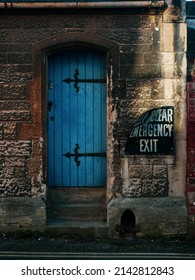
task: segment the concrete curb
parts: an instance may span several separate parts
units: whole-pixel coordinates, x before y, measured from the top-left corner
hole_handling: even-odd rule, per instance
[[[125,259],[138,260],[195,260],[195,254],[168,253],[106,253],[108,254],[102,253],[87,253],[77,252],[73,253],[65,252],[21,252],[4,251],[0,252],[0,258],[1,260],[6,259],[14,259],[14,260],[18,259],[31,260],[40,259],[51,260],[49,259],[58,260],[68,259],[71,260],[86,260],[84,259],[93,260],[101,259],[110,260],[121,260]]]

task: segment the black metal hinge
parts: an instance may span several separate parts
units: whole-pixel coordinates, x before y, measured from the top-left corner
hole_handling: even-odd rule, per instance
[[[82,83],[80,82],[87,83],[106,83],[106,79],[80,79],[78,78],[79,74],[79,70],[77,69],[75,69],[74,79],[68,78],[64,79],[63,81],[67,83],[67,84],[74,83],[74,88],[75,88],[77,93],[79,92],[80,86],[79,88],[78,83]]]
[[[94,157],[106,157],[106,153],[80,153],[77,151],[81,148],[79,148],[79,144],[75,144],[74,153],[66,152],[68,153],[62,155],[68,158],[73,157],[74,157],[74,161],[76,162],[77,167],[81,166],[80,165],[79,157],[91,157],[89,156]]]

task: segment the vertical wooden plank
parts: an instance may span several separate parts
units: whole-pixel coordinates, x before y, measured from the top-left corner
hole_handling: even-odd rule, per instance
[[[62,129],[62,146],[63,154],[64,154],[70,151],[71,147],[70,146],[70,95],[70,88],[69,84],[65,83],[63,80],[69,77],[70,77],[69,60],[69,52],[67,51],[63,51],[62,54],[62,75],[61,73],[62,79]],[[63,157],[63,175],[62,173],[63,179],[63,187],[69,187],[70,185],[70,159],[69,159],[64,156]]]
[[[86,83],[82,82],[78,84],[79,88],[79,91],[77,95],[78,99],[78,141],[80,148],[80,152],[85,154],[86,150],[86,108],[85,103],[86,87]],[[80,157],[80,161],[81,161],[80,165],[78,169],[78,187],[82,187],[86,186],[86,157]],[[85,71],[86,55],[86,51],[82,50],[78,50],[78,61],[79,79],[85,79],[86,75]]]
[[[102,109],[102,132],[103,130],[102,137],[102,142],[101,140],[102,146],[102,152],[106,153],[106,84],[103,84],[102,87],[102,93],[103,97],[102,100],[103,104]],[[106,186],[106,177],[107,179],[106,172],[106,157],[102,157],[102,163],[101,167],[102,171],[102,180],[101,184],[102,186]]]
[[[70,86],[70,152],[74,152],[75,146],[78,142],[78,128],[77,124],[78,122],[78,93],[77,93],[73,83],[71,83]],[[70,160],[70,172],[71,186],[73,187],[77,187],[78,185],[78,167],[77,167],[73,156]],[[77,52],[76,50],[72,50],[71,52],[70,50],[70,78],[74,80],[75,69],[79,68],[78,67],[77,62]]]
[[[94,152],[97,153],[102,151],[102,123],[102,106],[103,106],[101,98],[102,98],[101,93],[101,83],[94,83],[94,112],[93,110],[94,116],[94,133],[93,137],[94,147]],[[101,170],[101,161],[102,161],[101,157],[94,157],[94,167],[93,165],[94,171],[94,186],[101,186]],[[94,78],[101,78],[101,57],[98,53],[94,53]]]
[[[93,90],[94,90],[93,83],[86,83],[86,97],[85,95],[86,103],[86,149],[88,153],[93,153],[94,151],[94,145],[93,140],[94,130],[93,126],[94,120],[94,116],[93,112],[94,110],[93,106],[94,104],[93,99],[94,95]],[[94,186],[94,179],[93,181],[94,176],[93,161],[93,157],[87,157],[86,160],[86,186],[91,187],[89,186]],[[87,52],[89,53],[86,53],[86,79],[92,79],[94,78],[93,67],[93,56],[91,52]]]
[[[106,153],[106,130],[107,132],[106,125],[106,108],[107,100],[106,87],[106,83],[102,84],[101,85],[101,93],[100,91],[101,96],[102,106],[101,105],[102,111],[101,109],[102,119],[101,119],[102,135],[101,143],[102,147],[101,148],[102,152]],[[106,157],[102,157],[101,160],[101,186],[106,186]],[[102,56],[101,62],[102,60],[101,67],[101,78],[106,80],[106,57],[104,56]]]

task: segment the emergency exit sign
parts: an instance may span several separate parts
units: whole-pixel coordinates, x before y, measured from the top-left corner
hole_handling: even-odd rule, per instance
[[[134,125],[131,129],[129,135],[128,139],[126,144],[125,153],[131,155],[151,154],[172,155],[174,154],[174,106],[165,106],[163,107],[155,108],[148,111],[143,114]]]

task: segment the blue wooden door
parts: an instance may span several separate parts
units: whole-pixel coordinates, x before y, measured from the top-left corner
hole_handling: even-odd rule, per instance
[[[48,186],[60,188],[65,187],[105,187],[106,183],[106,74],[105,57],[102,53],[91,51],[75,49],[61,52],[49,56],[48,61]]]

